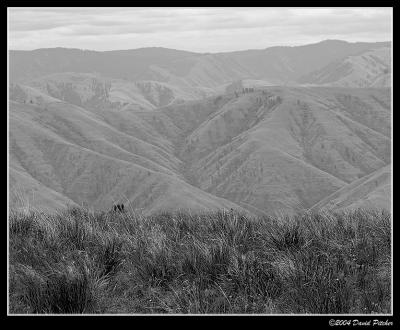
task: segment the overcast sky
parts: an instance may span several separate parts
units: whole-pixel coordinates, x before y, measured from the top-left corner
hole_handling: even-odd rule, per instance
[[[261,49],[278,45],[298,45],[317,42],[327,39],[339,39],[349,41],[392,41],[392,8],[167,8],[75,8],[9,8],[9,23],[8,44],[9,49],[19,49],[28,50],[40,48],[63,47],[97,50],[130,49],[145,47],[163,47],[200,52],[217,52],[250,49]]]

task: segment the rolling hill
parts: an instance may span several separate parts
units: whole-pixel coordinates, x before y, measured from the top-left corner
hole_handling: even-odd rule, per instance
[[[337,209],[376,205],[387,209],[390,205],[391,124],[390,51],[388,43],[352,43],[330,40],[316,44],[297,47],[276,47],[260,50],[213,54],[201,54],[158,48],[121,51],[99,52],[60,48],[10,52],[9,121],[10,207],[23,208],[27,202],[40,209],[52,210],[69,205],[82,205],[101,210],[109,210],[116,201],[148,213],[171,209],[210,210],[231,208],[259,215],[293,214],[298,211],[327,207]]]
[[[376,100],[380,100],[385,104],[390,103],[390,96],[385,90],[375,89],[350,90],[331,88],[291,88],[275,87],[245,94],[220,98],[213,107],[208,104],[201,108],[198,103],[191,106],[185,105],[164,108],[160,110],[167,113],[177,126],[188,132],[180,156],[188,164],[186,170],[188,180],[202,189],[216,195],[233,201],[243,206],[247,205],[264,213],[273,213],[278,210],[287,212],[309,208],[324,196],[390,163],[390,118],[388,110]],[[195,121],[196,127],[182,126]],[[208,116],[202,119],[199,114],[207,111]]]
[[[337,210],[337,211],[345,209],[355,209],[359,207],[391,210],[391,199],[390,166],[388,165],[374,172],[347,185],[319,202],[310,209],[316,211],[324,208]]]
[[[188,184],[175,172],[180,162],[173,155],[144,141],[136,139],[126,134],[121,133],[101,122],[92,114],[78,107],[63,103],[50,105],[44,108],[28,104],[21,104],[11,101],[10,106],[10,167],[15,178],[10,183],[11,192],[18,188],[23,178],[27,181],[38,183],[35,188],[51,202],[51,192],[65,196],[63,204],[67,204],[72,200],[73,204],[88,205],[97,209],[110,209],[115,201],[123,201],[129,207],[129,200],[133,203],[136,209],[143,209],[147,211],[161,210],[170,208],[213,209],[236,207],[233,203],[210,195]],[[54,200],[52,207],[60,206],[59,200]]]
[[[242,208],[257,214],[289,213],[309,208],[348,184],[385,166],[390,163],[390,113],[385,105],[390,104],[390,95],[386,89],[360,89],[268,87],[253,92],[223,95],[144,111],[127,108],[122,111],[117,109],[88,109],[48,96],[42,98],[40,104],[27,102],[30,97],[19,99],[14,91],[10,105],[10,163],[13,170],[17,165],[21,173],[44,186],[43,194],[48,195],[48,189],[78,204],[84,204],[96,208],[110,208],[113,202],[122,199],[127,203],[149,212],[164,208]]]
[[[305,84],[330,86],[349,87],[390,87],[391,83],[391,79],[390,75],[391,69],[391,58],[390,53],[391,51],[389,47],[384,47],[366,51],[358,55],[352,55],[343,59],[337,60],[317,71],[310,73],[305,76],[301,77],[298,81]]]
[[[27,81],[23,84],[12,84],[11,99],[18,97],[20,101],[26,101],[30,103],[31,99],[36,103],[40,103],[42,99],[50,97],[83,107],[93,109],[105,108],[120,109],[126,106],[133,107],[139,110],[146,110],[153,109],[171,104],[181,103],[188,100],[193,100],[200,99],[216,93],[203,88],[183,87],[174,86],[166,83],[154,81],[137,81],[133,82],[124,80],[107,78],[95,74],[69,73],[58,73]]]

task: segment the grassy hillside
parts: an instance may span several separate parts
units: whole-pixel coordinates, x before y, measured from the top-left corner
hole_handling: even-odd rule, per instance
[[[167,114],[176,126],[188,133],[178,156],[187,166],[186,177],[189,182],[212,194],[229,200],[245,208],[250,206],[270,215],[283,210],[287,213],[307,209],[344,186],[381,168],[390,162],[390,112],[385,106],[391,101],[386,89],[301,88],[271,87],[253,92],[216,98],[213,106],[195,103],[163,108],[159,110]]]
[[[371,49],[359,54],[349,56],[332,62],[322,69],[310,73],[299,79],[298,82],[319,85],[349,87],[391,87],[390,77],[391,67],[391,51],[390,47],[382,47],[375,49]]]
[[[191,207],[195,209],[215,209],[237,207],[234,203],[218,198],[188,184],[175,172],[181,167],[181,161],[175,157],[167,141],[158,145],[154,130],[152,141],[148,127],[137,123],[130,128],[134,130],[138,125],[142,130],[137,130],[136,134],[141,134],[141,139],[107,123],[108,117],[104,120],[80,107],[65,103],[54,104],[43,107],[11,101],[10,106],[10,160],[12,172],[22,174],[13,178],[10,183],[12,195],[21,194],[20,200],[32,200],[32,195],[42,195],[41,200],[49,202],[33,205],[37,207],[45,206],[51,209],[57,208],[59,204],[53,196],[57,194],[64,196],[64,201],[72,200],[90,204],[101,210],[109,209],[115,201],[123,199],[132,202],[136,207],[154,211],[158,208],[164,209],[168,206],[175,209]],[[19,207],[18,199],[11,199],[12,207]],[[128,119],[124,122],[128,125],[136,120]],[[37,185],[27,184],[28,180],[36,182]],[[114,125],[119,125],[118,119],[114,118]]]
[[[390,164],[390,127],[390,89],[367,89],[276,87],[265,87],[247,92],[242,91],[148,110],[135,109],[131,103],[117,109],[106,107],[111,102],[103,94],[106,85],[99,83],[89,85],[89,77],[65,89],[47,88],[55,82],[47,76],[42,82],[47,90],[17,85],[10,89],[10,167],[20,174],[11,182],[10,191],[21,195],[22,199],[32,199],[32,190],[40,197],[41,205],[53,209],[69,200],[80,205],[87,205],[100,211],[109,209],[115,201],[123,199],[125,204],[130,203],[149,212],[164,210],[167,204],[172,209],[193,207],[197,209],[243,208],[255,214],[295,213],[307,209],[358,179],[362,178]],[[58,75],[61,86],[62,78],[68,77],[65,86],[82,75]],[[386,200],[386,191],[376,190],[376,198]],[[141,86],[157,99],[150,86]],[[71,88],[81,96],[74,99]],[[59,203],[51,202],[57,194]],[[13,198],[11,206],[18,207]],[[126,82],[127,89],[133,84]]]
[[[328,197],[323,199],[311,208],[311,210],[315,211],[322,208],[339,210],[346,208],[351,208],[356,209],[361,205],[365,208],[384,208],[390,210],[391,200],[390,177],[391,177],[390,166],[388,165],[360,179],[355,181],[340,189]]]
[[[178,213],[163,213],[147,217],[134,213],[91,213],[81,209],[73,208],[58,214],[34,213],[27,214],[11,212],[9,220],[9,281],[10,313],[390,313],[391,271],[391,220],[388,212],[358,210],[345,213],[309,213],[287,218],[248,218],[233,211],[202,214]]]

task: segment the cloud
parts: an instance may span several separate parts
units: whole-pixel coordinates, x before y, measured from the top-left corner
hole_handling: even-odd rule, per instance
[[[102,50],[135,48],[157,46],[204,52],[213,52],[237,50],[249,48],[264,48],[276,45],[293,45],[335,38],[351,41],[372,41],[391,40],[392,8],[386,8],[191,8],[157,8],[149,7],[138,8],[134,7],[122,8],[92,8],[71,7],[67,8],[9,8],[9,48],[14,49],[28,49],[54,47],[58,46]]]

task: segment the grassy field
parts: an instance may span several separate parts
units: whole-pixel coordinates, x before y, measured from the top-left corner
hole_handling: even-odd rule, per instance
[[[299,313],[391,313],[391,217],[387,212],[359,210],[345,213],[324,213],[304,214],[289,218],[247,218],[235,212],[224,212],[204,214],[170,213],[148,216],[132,213],[93,213],[80,209],[70,209],[54,215],[35,212],[24,214],[11,211],[9,221],[9,313],[259,313],[276,314]]]

